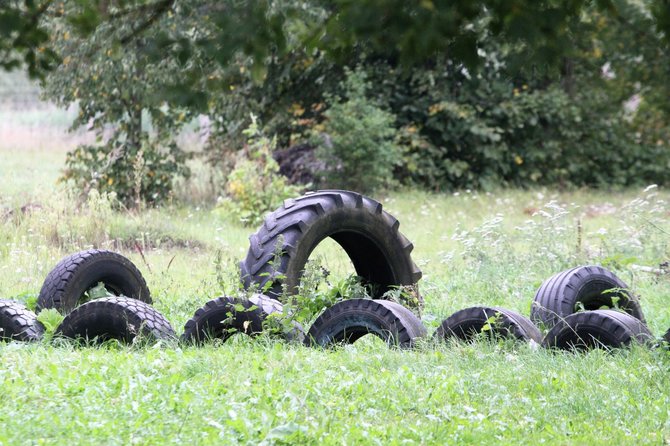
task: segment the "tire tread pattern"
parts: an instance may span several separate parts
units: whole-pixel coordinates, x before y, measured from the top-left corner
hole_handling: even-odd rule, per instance
[[[43,337],[44,331],[44,327],[37,319],[35,313],[27,309],[22,303],[7,299],[0,299],[0,339],[7,340],[14,340],[26,342],[38,341]]]
[[[75,307],[80,296],[74,296],[69,288],[78,275],[92,263],[101,261],[118,262],[124,266],[137,281],[139,285],[134,294],[129,296],[151,304],[151,296],[145,280],[141,273],[133,263],[125,257],[112,251],[92,249],[75,253],[65,257],[49,272],[40,290],[37,307],[38,311],[42,309],[52,308],[67,312]]]
[[[89,330],[93,331],[97,328],[95,324],[101,318],[111,319],[115,326],[115,332],[104,333],[109,337],[130,342],[139,334],[159,339],[171,340],[176,337],[172,327],[165,317],[150,305],[136,299],[119,296],[114,296],[97,299],[87,302],[76,308],[66,316],[56,330],[56,334],[68,338],[89,338],[88,334]],[[130,334],[125,338],[119,337],[127,330]]]
[[[256,233],[250,236],[250,247],[246,257],[240,264],[243,281],[247,289],[254,287],[262,289],[269,280],[272,284],[266,294],[277,299],[282,293],[282,284],[280,278],[286,273],[287,265],[294,257],[299,244],[304,235],[320,220],[326,220],[341,210],[354,210],[376,215],[378,222],[391,231],[396,239],[395,244],[403,251],[393,254],[402,256],[404,264],[403,271],[396,271],[397,275],[403,277],[401,282],[392,285],[414,285],[421,277],[421,272],[409,255],[414,247],[409,240],[399,232],[399,221],[383,210],[380,203],[355,192],[339,190],[322,190],[308,193],[298,198],[286,200],[280,208],[266,216],[264,222]],[[271,265],[278,249],[281,253],[280,265]],[[297,285],[299,278],[287,278]]]

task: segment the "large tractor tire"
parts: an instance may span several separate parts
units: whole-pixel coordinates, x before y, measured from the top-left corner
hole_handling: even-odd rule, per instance
[[[309,256],[319,243],[329,237],[342,247],[350,259],[358,276],[371,286],[374,298],[380,298],[384,293],[397,286],[414,286],[421,277],[421,272],[411,259],[412,243],[399,232],[399,221],[383,210],[379,202],[354,192],[339,190],[324,190],[305,194],[297,199],[287,200],[279,209],[268,215],[260,229],[250,237],[250,247],[246,257],[240,266],[245,287],[261,289],[271,298],[279,298],[285,289],[289,295],[295,294]]]

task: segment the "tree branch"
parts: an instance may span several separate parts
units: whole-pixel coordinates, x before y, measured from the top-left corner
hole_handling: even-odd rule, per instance
[[[120,41],[123,46],[128,43],[134,39],[149,28],[164,14],[173,7],[175,0],[163,0],[151,6],[155,6],[150,16],[143,22],[138,25],[131,33],[124,37]]]

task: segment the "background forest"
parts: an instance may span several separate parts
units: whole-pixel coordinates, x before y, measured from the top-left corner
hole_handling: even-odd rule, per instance
[[[79,112],[72,126],[97,132],[95,143],[81,145],[69,152],[63,178],[84,196],[92,189],[114,193],[128,207],[165,202],[172,196],[176,180],[190,176],[190,160],[197,158],[213,171],[211,199],[218,196],[231,200],[242,218],[254,220],[296,190],[289,182],[316,187],[342,187],[366,192],[405,184],[437,192],[471,188],[489,190],[500,186],[611,187],[666,183],[665,173],[670,166],[668,87],[670,56],[664,29],[669,8],[662,1],[622,0],[594,2],[460,2],[445,4],[429,1],[410,6],[392,1],[366,2],[357,6],[346,2],[302,1],[215,3],[202,0],[142,2],[46,2],[38,13],[42,46],[26,49],[25,60],[35,76],[43,78],[43,97],[63,107],[76,105]],[[198,151],[178,139],[181,130],[200,133],[205,147]],[[280,167],[289,179],[277,177]]]

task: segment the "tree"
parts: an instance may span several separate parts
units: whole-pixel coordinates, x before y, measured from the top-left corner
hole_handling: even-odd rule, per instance
[[[47,80],[48,95],[64,104],[79,101],[83,112],[76,124],[91,125],[100,132],[110,127],[115,131],[103,150],[94,151],[104,167],[124,153],[139,160],[159,147],[174,147],[170,138],[188,117],[200,113],[212,114],[221,133],[243,128],[242,118],[252,111],[283,134],[282,143],[323,117],[323,92],[336,94],[346,66],[361,64],[380,71],[372,83],[391,97],[421,96],[438,102],[446,98],[466,102],[471,120],[459,123],[463,138],[471,142],[463,147],[438,125],[429,136],[424,131],[405,135],[420,145],[432,139],[441,158],[438,163],[450,179],[463,186],[465,172],[479,182],[490,169],[472,170],[472,166],[510,162],[504,155],[517,136],[500,136],[496,117],[479,112],[491,97],[501,101],[525,84],[533,92],[552,92],[530,105],[519,105],[523,110],[584,102],[559,118],[564,122],[581,118],[587,104],[605,120],[592,129],[600,142],[614,140],[620,129],[612,130],[622,102],[637,93],[645,97],[645,113],[661,130],[639,132],[647,143],[666,133],[668,37],[670,29],[668,0],[573,0],[562,2],[547,0],[427,0],[411,2],[403,0],[264,0],[250,1],[178,0],[71,0],[67,2],[15,0],[0,8],[0,13],[19,18],[23,31],[13,31],[16,40],[3,46],[15,57],[22,54],[37,73],[53,71]],[[438,118],[413,115],[409,112],[397,113],[399,126],[411,130],[414,123]],[[31,63],[30,51],[63,61],[58,68]],[[605,81],[600,69],[607,63],[617,78]],[[431,94],[431,78],[435,73],[444,90]],[[575,144],[590,140],[587,132],[572,132]],[[509,178],[514,164],[490,176]],[[476,90],[479,77],[485,90],[492,94],[482,99]],[[441,132],[452,146],[443,146],[436,134]],[[449,89],[465,87],[470,90],[450,95]],[[464,111],[451,107],[456,119]],[[35,40],[28,39],[31,30],[37,32]],[[556,117],[549,113],[543,115],[548,121]],[[291,120],[281,117],[291,110]],[[409,111],[417,104],[404,103]],[[449,72],[449,80],[438,77]],[[422,104],[424,110],[436,104]]]
[[[31,77],[42,77],[44,73],[54,68],[59,60],[49,44],[49,35],[43,24],[43,18],[46,12],[52,5],[52,1],[39,2],[34,0],[4,0],[0,6],[0,69],[9,70],[25,65]]]

